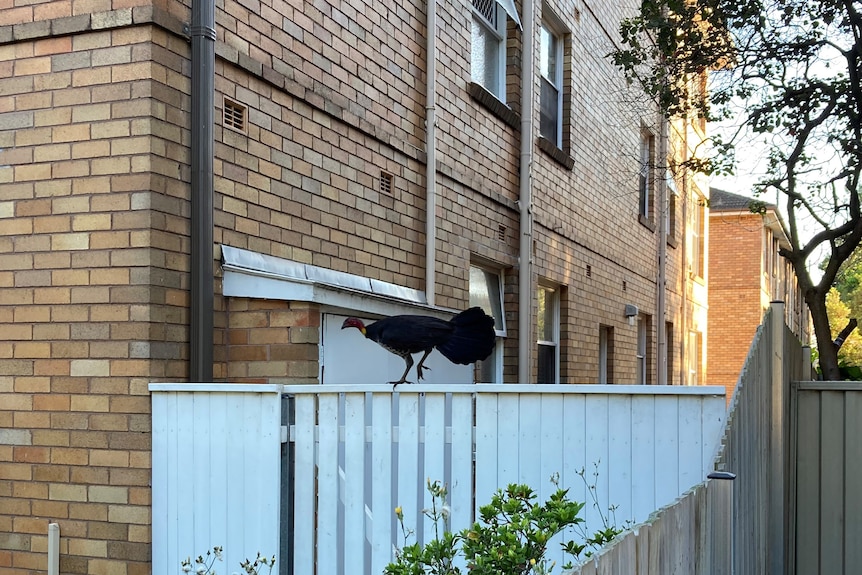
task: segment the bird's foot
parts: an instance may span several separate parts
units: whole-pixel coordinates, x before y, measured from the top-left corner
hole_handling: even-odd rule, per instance
[[[422,380],[423,378],[423,370],[427,370],[429,371],[432,369],[426,366],[418,365],[417,368],[417,380]]]
[[[410,384],[414,383],[405,379],[401,379],[401,380],[389,382],[389,383],[393,385],[393,388],[398,386],[399,384],[404,383]]]

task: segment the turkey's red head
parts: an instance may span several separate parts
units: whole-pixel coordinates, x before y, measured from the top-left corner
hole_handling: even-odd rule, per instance
[[[365,324],[359,319],[354,317],[349,317],[343,322],[341,330],[350,327],[354,327],[358,329],[364,336],[366,332]]]

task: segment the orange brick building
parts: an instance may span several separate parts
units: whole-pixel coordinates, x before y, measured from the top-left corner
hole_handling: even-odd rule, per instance
[[[710,193],[710,207],[709,344],[708,385],[725,385],[730,400],[753,337],[771,301],[784,300],[786,313],[785,321],[804,344],[810,343],[810,324],[808,312],[795,278],[792,265],[778,254],[781,246],[789,247],[784,225],[774,205],[766,204],[764,213],[754,213],[749,208],[751,198],[713,188]]]
[[[196,380],[209,371],[216,382],[321,383],[372,372],[371,362],[348,363],[334,352],[364,354],[370,348],[352,345],[335,327],[346,313],[373,318],[403,312],[448,315],[471,304],[483,305],[497,320],[498,349],[468,377],[470,381],[656,383],[663,365],[668,383],[701,383],[706,358],[706,187],[699,180],[665,169],[655,110],[641,106],[609,59],[619,20],[636,9],[636,2],[440,2],[431,20],[423,2],[294,3],[277,0],[226,0],[217,6],[214,26],[192,24],[192,0],[9,0],[0,5],[0,570],[11,575],[45,571],[48,521],[61,524],[61,573],[137,575],[150,571],[150,382]],[[687,156],[703,136],[703,123],[685,121],[672,126],[670,156]],[[193,72],[207,75],[207,65],[192,54],[209,41],[214,54],[211,92],[192,83]],[[666,302],[663,325],[658,325],[659,289]],[[436,74],[427,77],[429,47]],[[657,254],[667,254],[662,276]],[[209,226],[194,218],[212,215]]]

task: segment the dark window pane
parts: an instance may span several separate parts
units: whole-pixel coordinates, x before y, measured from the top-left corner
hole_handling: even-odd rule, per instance
[[[552,384],[557,382],[555,364],[556,346],[542,345],[538,345],[538,376],[537,383],[543,383]]]

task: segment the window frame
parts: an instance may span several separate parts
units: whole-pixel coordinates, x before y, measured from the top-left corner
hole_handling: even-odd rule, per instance
[[[707,216],[706,211],[707,201],[705,197],[698,192],[693,193],[694,206],[691,212],[691,224],[689,228],[690,237],[691,241],[689,242],[690,250],[689,268],[692,277],[702,279],[705,277],[706,269],[705,259],[706,255],[705,251],[706,247],[705,241],[706,228],[705,230]]]
[[[613,345],[614,330],[613,326],[601,324],[599,327],[599,363],[598,384],[613,384]]]
[[[650,368],[649,354],[650,350],[649,331],[651,327],[650,323],[650,319],[648,315],[642,313],[637,315],[636,366],[636,371],[635,384],[640,385],[649,385],[650,381],[649,366]]]
[[[654,225],[656,175],[655,171],[656,159],[656,135],[649,129],[644,126],[641,130],[638,161],[638,214],[643,223],[648,223]]]
[[[564,91],[563,80],[563,65],[565,36],[556,17],[546,9],[543,8],[543,16],[540,27],[539,57],[540,91],[540,118],[539,127],[540,135],[561,150],[563,146],[563,95]],[[542,119],[542,108],[541,104],[544,99],[545,83],[557,92],[554,105],[555,118],[554,133],[552,137],[544,131]],[[546,55],[546,36],[554,40]],[[553,70],[548,70],[545,62],[553,60]],[[546,72],[553,74],[554,78],[549,78]]]
[[[496,338],[494,349],[490,357],[482,361],[479,370],[483,376],[491,376],[492,381],[482,381],[482,383],[503,383],[504,342],[507,334],[505,321],[504,282],[504,276],[503,269],[475,262],[471,262],[469,269],[469,302],[470,308],[477,305],[494,318]],[[490,277],[496,278],[497,284],[496,294],[491,293],[492,289],[487,291],[488,302],[481,301],[474,296],[474,271],[482,274],[483,281]],[[493,297],[499,298],[497,307],[489,300]]]
[[[471,49],[470,72],[471,81],[479,85],[504,104],[506,103],[506,65],[507,35],[506,31],[507,17],[507,11],[495,0],[485,0],[488,4],[493,6],[494,17],[497,22],[492,22],[476,7],[477,0],[471,0]],[[492,86],[486,85],[486,78],[478,76],[474,68],[475,59],[473,50],[477,39],[472,25],[482,26],[486,32],[485,38],[494,37],[497,53],[494,64],[496,71],[496,85]],[[483,60],[488,60],[486,51],[482,51]]]
[[[703,336],[702,332],[695,330],[690,330],[688,334],[687,364],[686,369],[686,385],[693,386],[700,384],[701,368],[701,360],[703,340]]]
[[[536,336],[537,354],[537,382],[559,384],[560,380],[560,288],[548,284],[540,283],[537,290]],[[553,375],[551,382],[541,380],[545,378],[538,377],[541,372],[540,359],[541,355],[538,351],[543,347],[553,349]],[[551,321],[551,339],[542,339],[540,331],[541,325],[549,320]],[[542,306],[541,294],[552,294],[549,299],[547,295],[543,297],[546,315],[543,321],[540,313]],[[550,314],[546,314],[549,300],[551,304]]]

